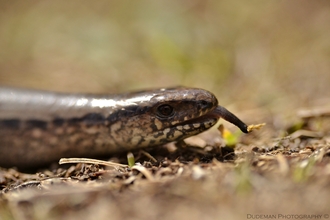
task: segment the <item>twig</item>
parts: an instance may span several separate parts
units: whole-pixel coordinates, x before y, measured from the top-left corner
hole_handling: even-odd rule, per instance
[[[130,166],[126,165],[117,163],[106,161],[93,159],[85,158],[61,158],[59,162],[59,164],[76,163],[84,163],[100,165],[115,167],[117,166],[118,167],[128,168]]]

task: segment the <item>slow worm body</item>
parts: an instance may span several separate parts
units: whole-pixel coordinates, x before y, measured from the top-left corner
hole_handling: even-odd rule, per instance
[[[164,144],[172,141],[176,141],[202,132],[213,126],[221,117],[238,126],[245,133],[247,126],[235,116],[224,108],[218,105],[216,97],[211,93],[203,89],[187,88],[182,87],[163,89],[159,89],[111,95],[79,94],[70,94],[4,87],[0,87],[0,166],[7,167],[15,166],[19,168],[26,168],[37,167],[57,161],[63,157],[103,157],[117,152]]]

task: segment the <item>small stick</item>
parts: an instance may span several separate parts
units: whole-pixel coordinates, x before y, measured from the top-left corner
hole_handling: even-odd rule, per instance
[[[117,163],[106,161],[93,159],[85,158],[61,158],[59,162],[59,164],[76,163],[83,163],[92,164],[108,166],[114,167],[118,166],[123,168],[127,168],[130,166],[126,165]]]
[[[143,150],[140,151],[140,152],[151,160],[156,163],[157,161],[157,159],[155,158],[149,153]]]

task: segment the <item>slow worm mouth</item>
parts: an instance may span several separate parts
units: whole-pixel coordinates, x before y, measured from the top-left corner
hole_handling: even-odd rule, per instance
[[[215,125],[219,119],[220,117],[219,115],[214,112],[214,110],[211,111],[203,115],[196,118],[193,118],[186,121],[184,121],[176,125],[177,126],[183,126],[188,125],[192,128],[199,128],[202,126],[205,128],[202,130],[205,130]]]
[[[248,133],[248,129],[247,131],[248,126],[243,122],[236,116],[225,108],[221,106],[217,106],[216,108],[202,116],[199,117],[188,121],[191,124],[198,123],[202,124],[207,123],[212,123],[213,120],[214,122],[214,124],[221,118],[233,124],[239,128],[242,132],[247,133]]]

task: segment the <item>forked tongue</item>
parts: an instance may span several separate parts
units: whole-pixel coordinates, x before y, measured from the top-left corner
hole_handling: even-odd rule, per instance
[[[249,133],[248,128],[248,126],[232,113],[225,108],[221,106],[219,106],[213,110],[213,114],[214,113],[222,118],[227,121],[237,126],[241,131],[245,133]]]

